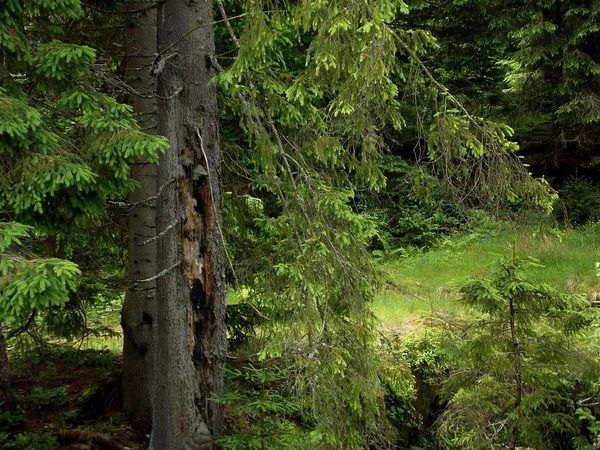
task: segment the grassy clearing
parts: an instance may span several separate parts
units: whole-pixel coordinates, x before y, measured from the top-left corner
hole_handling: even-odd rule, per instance
[[[71,342],[71,346],[78,350],[108,351],[114,354],[118,354],[122,352],[123,344],[123,332],[120,324],[121,320],[121,312],[124,299],[124,294],[107,301],[88,312],[88,322],[89,332],[84,334],[78,341]]]
[[[386,289],[375,302],[374,309],[384,328],[411,329],[423,316],[459,310],[460,306],[456,300],[457,288],[461,281],[470,276],[484,275],[501,256],[510,256],[515,252],[522,256],[529,256],[536,259],[541,266],[533,275],[533,281],[547,283],[564,292],[586,294],[600,289],[600,281],[596,276],[595,262],[600,260],[600,222],[581,229],[558,230],[542,227],[522,227],[503,224],[460,237],[447,238],[437,249],[424,253],[416,253],[381,263],[387,279]]]

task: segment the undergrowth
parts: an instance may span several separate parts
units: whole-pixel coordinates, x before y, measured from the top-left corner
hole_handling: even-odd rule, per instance
[[[458,236],[450,237],[442,241],[436,248],[426,252],[410,249],[381,261],[381,266],[386,274],[387,287],[374,303],[374,310],[385,328],[412,329],[422,318],[461,308],[456,302],[458,284],[468,277],[488,273],[493,263],[500,257],[516,251],[521,256],[534,258],[541,266],[532,273],[532,281],[545,283],[562,292],[583,294],[587,295],[600,289],[600,280],[596,275],[595,263],[600,260],[600,223],[596,222],[586,227],[576,229],[570,228],[560,229],[545,225],[516,225],[502,222]]]
[[[528,274],[527,282],[546,284],[562,294],[586,295],[600,291],[600,281],[596,272],[596,262],[600,260],[600,222],[581,228],[558,228],[532,220],[515,225],[501,222],[483,221],[472,232],[443,237],[428,252],[409,247],[378,255],[380,265],[386,274],[386,287],[374,303],[374,311],[381,321],[377,368],[385,405],[381,412],[381,426],[393,427],[398,448],[423,448],[451,450],[464,448],[465,430],[455,434],[437,432],[439,424],[458,390],[450,390],[448,380],[468,360],[445,343],[448,328],[466,327],[462,335],[465,340],[479,337],[470,325],[481,323],[480,312],[459,302],[460,287],[468,277],[490,278],[494,261],[508,254],[534,258],[538,263]],[[119,362],[114,353],[106,349],[107,342],[118,342],[117,336],[91,334],[73,347],[62,342],[49,343],[33,333],[19,337],[19,346],[12,342],[13,384],[19,407],[15,412],[0,408],[0,449],[54,450],[77,439],[93,440],[96,435],[108,436],[134,449],[144,449],[146,438],[131,431],[118,403],[118,378]],[[251,364],[249,358],[229,367],[227,394],[219,400],[225,404],[228,421],[225,435],[218,442],[224,450],[277,449],[316,449],[322,440],[308,404],[300,403],[295,395],[297,374],[281,361],[268,360]],[[568,409],[570,423],[584,431],[577,436],[583,449],[583,439],[593,442],[600,429],[597,411],[583,400],[597,394],[598,386],[582,375],[578,381],[564,379],[564,383],[572,383],[581,405]],[[110,306],[109,319],[103,318],[105,311],[91,318],[106,329],[117,330],[116,304]],[[237,356],[249,355],[253,344],[240,342]],[[249,313],[250,323],[238,325],[260,333],[261,328]],[[554,374],[545,373],[544,388],[554,381]],[[571,387],[553,387],[557,392],[573,394]],[[319,360],[311,354],[306,364],[318,364]],[[339,373],[338,378],[326,382],[345,383]],[[247,332],[251,341],[259,338]]]
[[[119,388],[120,361],[116,355],[105,350],[79,349],[63,344],[49,344],[36,348],[30,343],[19,346],[18,351],[11,351],[11,365],[12,385],[17,407],[12,411],[0,405],[0,448],[20,450],[51,450],[65,448],[85,448],[76,446],[85,443],[87,449],[124,448],[141,449],[145,447],[146,439],[145,435],[133,431],[121,410]]]

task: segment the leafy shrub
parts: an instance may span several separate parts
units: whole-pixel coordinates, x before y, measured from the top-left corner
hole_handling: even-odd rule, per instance
[[[261,315],[260,311],[254,306],[244,301],[239,303],[227,305],[227,326],[228,348],[233,351],[248,343],[251,338],[255,336],[257,327],[264,323],[264,319]]]
[[[8,409],[4,408],[2,403],[0,403],[0,431],[7,431],[23,423],[25,419],[21,413],[17,411],[9,411]]]
[[[318,442],[318,437],[304,430],[291,419],[300,413],[290,398],[283,393],[285,381],[289,375],[288,371],[276,367],[256,368],[252,364],[240,369],[231,369],[227,371],[227,378],[228,388],[220,401],[226,405],[230,419],[229,432],[217,439],[219,444],[224,450],[252,450],[256,449],[267,450],[307,450],[315,448],[315,438]]]
[[[415,382],[415,378],[411,372],[409,364],[402,351],[400,342],[394,339],[380,349],[380,354],[383,360],[380,371],[381,384],[385,390],[385,402],[391,423],[397,431],[398,442],[406,449],[413,440],[413,437],[422,423],[421,418],[415,407],[415,400],[417,396]]]
[[[438,445],[439,436],[434,433],[434,424],[438,418],[444,406],[441,396],[442,385],[454,364],[450,354],[446,352],[443,344],[445,335],[442,329],[426,326],[422,326],[413,332],[402,336],[398,339],[396,356],[410,369],[410,374],[403,377],[412,381],[412,394],[410,407],[404,409],[405,413],[403,417],[393,417],[397,419],[394,423],[398,430],[404,448],[448,448],[448,446],[442,446]],[[392,413],[396,412],[392,405]]]
[[[379,193],[370,197],[365,197],[368,211],[378,210],[380,232],[373,245],[375,249],[387,251],[402,247],[413,247],[428,248],[434,246],[442,236],[471,225],[478,213],[456,203],[452,196],[448,185],[429,174],[426,170],[396,156],[384,157],[381,167],[387,178],[386,187]]]
[[[36,335],[40,330],[34,327],[27,333],[12,341],[11,355],[14,357],[14,364],[21,367],[25,371],[30,366],[42,366],[51,367],[68,364],[68,366],[94,368],[104,368],[108,372],[112,371],[116,363],[116,356],[110,351],[105,349],[101,350],[92,348],[88,349],[75,348],[69,344],[61,343],[49,343],[42,340],[48,336],[41,332],[38,337]],[[33,334],[35,338],[30,337]]]
[[[30,400],[37,405],[40,410],[51,410],[61,405],[68,393],[69,387],[67,384],[66,386],[62,386],[52,389],[47,390],[39,387],[34,387],[29,396]]]
[[[4,449],[19,450],[54,450],[59,447],[58,438],[46,433],[42,434],[38,434],[27,432],[18,434],[11,440],[7,440],[4,442],[0,441]]]

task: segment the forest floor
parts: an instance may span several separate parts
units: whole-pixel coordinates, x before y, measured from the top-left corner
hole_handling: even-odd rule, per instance
[[[447,314],[461,314],[462,307],[458,301],[458,286],[466,277],[484,275],[501,256],[521,255],[535,258],[540,264],[534,275],[536,281],[545,282],[564,292],[584,294],[600,291],[600,281],[596,269],[596,261],[600,261],[600,223],[583,229],[562,231],[524,228],[500,227],[446,239],[435,249],[424,253],[416,250],[398,253],[380,261],[387,280],[385,288],[373,306],[385,334],[400,335],[412,332],[431,317]],[[65,344],[12,353],[13,386],[19,408],[14,413],[0,412],[0,448],[19,450],[126,450],[139,450],[147,448],[148,436],[133,430],[121,409],[119,388],[120,358],[116,350],[121,346],[120,336],[116,333],[104,339],[92,339],[77,349]],[[106,320],[102,325],[117,330],[120,305],[116,301],[110,310],[97,313]]]
[[[108,449],[121,450],[146,448],[147,438],[144,434],[133,430],[121,410],[119,384],[120,358],[109,351],[99,351],[91,349],[74,349],[69,346],[64,345],[45,349],[37,354],[30,354],[12,360],[12,383],[18,406],[17,412],[0,414],[0,430],[10,428],[10,438],[0,435],[0,448],[23,450],[45,450],[49,449],[72,450],[103,450]]]

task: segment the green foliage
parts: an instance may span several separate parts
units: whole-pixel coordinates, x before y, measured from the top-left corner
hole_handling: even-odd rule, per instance
[[[259,341],[266,343],[260,358],[289,357],[297,371],[296,399],[313,419],[323,447],[348,449],[385,448],[392,446],[384,407],[385,393],[379,377],[382,362],[377,353],[376,325],[369,303],[375,298],[381,278],[365,247],[373,241],[386,239],[378,230],[377,213],[361,209],[359,190],[384,188],[386,180],[379,164],[387,145],[384,132],[400,133],[406,122],[400,85],[418,71],[417,84],[438,102],[433,112],[428,111],[432,158],[457,170],[446,179],[460,182],[467,192],[471,167],[476,180],[495,175],[495,185],[477,185],[486,200],[506,203],[524,199],[547,207],[551,200],[551,190],[533,180],[514,155],[515,145],[509,141],[511,130],[507,126],[473,118],[448,92],[431,78],[418,57],[437,47],[429,31],[398,26],[409,11],[403,2],[284,2],[275,9],[269,2],[249,1],[243,6],[228,4],[242,19],[233,24],[241,33],[235,58],[222,60],[225,69],[214,78],[229,109],[225,131],[226,166],[231,168],[224,227],[232,258],[231,280],[239,284],[239,312],[232,308],[235,337],[246,337],[255,330]],[[398,227],[418,236],[410,239],[432,242],[439,229],[452,227],[455,211],[443,212],[431,221],[424,213],[416,218],[416,210],[425,204],[425,199],[406,204],[402,220]],[[484,168],[493,163],[497,170],[488,174]],[[433,191],[440,183],[430,177],[430,185]],[[259,325],[251,330],[250,322],[257,319]]]
[[[397,442],[402,444],[404,448],[408,448],[416,431],[422,425],[422,418],[418,412],[416,378],[411,372],[410,363],[399,342],[394,340],[384,343],[379,351],[383,361],[380,374],[380,379],[385,391],[385,402],[389,417],[390,423],[397,431]]]
[[[8,431],[20,425],[24,422],[25,418],[21,412],[17,411],[12,411],[4,407],[4,405],[0,403],[0,433]]]
[[[296,382],[298,401],[317,422],[316,431],[326,445],[345,448],[358,447],[368,434],[373,433],[379,418],[383,391],[378,387],[377,376],[379,363],[374,353],[376,342],[372,334],[373,318],[364,299],[372,298],[375,292],[374,286],[366,283],[362,276],[374,273],[369,256],[360,240],[369,235],[372,224],[363,217],[354,214],[347,204],[348,193],[340,194],[323,186],[320,198],[314,203],[305,203],[306,213],[293,216],[295,233],[290,236],[288,214],[257,221],[258,228],[263,230],[263,247],[268,245],[263,269],[255,274],[251,298],[260,298],[263,314],[271,320],[264,322],[262,331],[272,333],[273,337],[261,357],[282,356],[292,359],[298,372]],[[266,262],[274,254],[278,255],[277,264],[273,266]],[[351,261],[342,257],[341,250],[353,256]],[[312,221],[309,217],[321,217],[319,221]],[[339,384],[338,379],[345,379],[347,384]],[[277,290],[273,292],[266,291],[276,286]]]
[[[8,322],[17,321],[21,318],[31,316],[36,310],[63,305],[68,302],[70,291],[74,290],[76,281],[80,271],[74,263],[60,259],[54,258],[37,259],[20,256],[24,254],[22,241],[33,228],[16,222],[0,222],[0,230],[2,238],[0,245],[0,284],[4,287],[0,292],[0,320]]]
[[[82,309],[85,303],[97,300],[106,290],[108,280],[118,277],[120,264],[117,241],[121,239],[119,229],[105,225],[111,220],[106,207],[108,200],[121,200],[136,186],[129,176],[129,164],[141,156],[153,163],[168,144],[164,138],[146,135],[140,131],[133,118],[131,108],[100,92],[96,51],[76,42],[63,42],[65,26],[83,16],[80,0],[35,0],[19,1],[7,0],[0,4],[0,51],[3,63],[0,68],[0,279],[3,287],[0,293],[0,322],[19,327],[38,314],[46,320],[48,330],[72,339],[82,329],[85,319]]]
[[[436,39],[439,47],[434,58],[428,59],[428,66],[438,80],[454,94],[468,99],[469,108],[480,115],[495,117],[495,110],[502,98],[504,72],[498,62],[505,54],[507,45],[501,38],[490,32],[489,25],[498,12],[490,7],[490,2],[475,0],[450,0],[433,3],[421,0],[413,0],[408,3],[411,10],[405,21],[410,26],[428,29]]]
[[[529,260],[504,258],[489,277],[468,280],[461,287],[461,301],[483,314],[480,319],[466,323],[453,332],[449,342],[458,362],[456,369],[444,384],[449,403],[441,419],[441,431],[457,438],[462,448],[482,448],[510,442],[511,448],[522,446],[539,449],[554,448],[552,443],[586,434],[579,426],[577,404],[589,394],[589,382],[600,369],[596,359],[581,337],[597,315],[597,311],[588,307],[580,297],[560,293],[546,284],[532,282],[528,271],[538,267]]]
[[[21,244],[21,239],[27,237],[31,227],[18,223],[12,222],[14,223],[0,223],[0,252],[5,252],[14,244]],[[3,272],[10,268],[10,262],[6,262],[2,267]]]
[[[531,158],[531,171],[535,173],[554,172],[550,166],[583,164],[597,154],[598,132],[598,47],[598,4],[594,1],[541,1],[525,3],[517,1],[442,0],[434,3],[415,0],[410,2],[411,14],[403,22],[428,29],[437,41],[440,50],[426,62],[432,73],[466,108],[477,121],[482,117],[511,127],[515,133],[512,139],[518,140]],[[452,164],[448,173],[460,187],[460,179],[465,180],[466,193],[473,184],[495,174],[500,184],[506,176],[512,177],[513,170],[506,171],[492,153],[490,162],[480,161],[485,171],[479,172],[477,159],[467,159],[468,167]],[[481,143],[486,141],[472,123],[465,123],[464,112],[447,122],[436,120],[439,131],[457,129],[464,137],[455,142],[446,135],[440,141],[451,145],[450,156],[463,152],[479,151],[473,137]],[[443,98],[429,99],[425,91],[412,82],[415,97],[424,105],[416,121],[426,127],[430,116],[456,106]],[[517,181],[514,193],[535,201],[535,184],[521,191]],[[496,192],[504,191],[508,205],[521,205],[510,198],[510,190],[497,183]],[[435,161],[444,169],[445,161]],[[561,169],[558,176],[565,177]]]
[[[219,76],[219,81],[235,102],[232,106],[241,116],[242,128],[248,131],[249,145],[235,145],[230,157],[235,158],[235,167],[248,167],[237,175],[252,179],[249,194],[233,195],[225,215],[225,229],[233,249],[235,274],[245,295],[241,300],[260,308],[260,334],[270,336],[263,357],[287,355],[293,358],[298,371],[297,401],[314,415],[322,445],[357,448],[376,432],[376,418],[383,391],[378,387],[375,364],[372,316],[365,301],[373,297],[376,290],[371,280],[375,270],[363,245],[376,232],[372,219],[365,215],[357,215],[349,205],[354,200],[353,179],[365,185],[377,185],[382,179],[371,159],[361,153],[375,150],[381,141],[373,139],[373,131],[368,132],[369,147],[357,144],[355,153],[348,152],[341,142],[359,131],[345,126],[341,111],[337,114],[315,107],[328,92],[301,79],[291,101],[286,94],[288,78],[272,74],[280,64],[264,58],[280,58],[277,53],[257,54],[266,50],[260,46],[248,46],[237,58],[232,70]],[[273,45],[273,40],[300,39],[298,27],[279,14],[266,15],[253,9],[251,13],[260,15],[248,33],[265,33],[260,45]],[[241,74],[263,91],[261,96],[236,84]],[[334,135],[326,136],[324,120],[337,122]],[[332,380],[343,376],[353,388],[345,389]],[[309,136],[293,135],[300,128],[310,132]],[[240,91],[247,95],[245,104],[236,97]],[[339,412],[341,408],[350,411],[346,421]],[[251,61],[252,71],[239,70]],[[306,88],[307,96],[298,96]]]
[[[577,177],[570,177],[564,183],[560,193],[560,201],[563,208],[557,211],[558,214],[566,223],[574,225],[585,225],[600,218],[600,186],[585,178]]]
[[[256,336],[256,328],[261,326],[265,321],[258,308],[247,301],[242,301],[241,303],[235,304],[228,304],[227,308],[228,318],[227,324],[228,332],[228,349],[234,351],[249,343],[252,338]]]
[[[444,236],[473,225],[477,212],[468,209],[456,202],[447,184],[430,174],[426,168],[417,166],[399,157],[386,155],[382,159],[380,166],[386,178],[386,185],[380,192],[363,195],[365,212],[379,211],[379,231],[373,240],[372,247],[378,250],[394,251],[400,248],[406,249],[416,247],[422,249],[428,249],[436,245]]]
[[[0,434],[0,444],[3,444],[5,449],[18,450],[54,450],[60,446],[57,438],[48,433],[38,434],[27,432],[24,433],[20,433],[16,435],[11,439],[6,435]]]
[[[227,386],[226,393],[219,401],[225,404],[232,430],[217,439],[221,447],[228,450],[268,450],[287,449],[292,450],[313,449],[318,443],[318,438],[294,422],[293,418],[299,416],[299,411],[290,395],[289,388],[286,383],[291,374],[288,370],[284,370],[272,365],[259,369],[250,364],[242,369],[227,370]]]
[[[107,350],[83,349],[69,345],[44,342],[40,345],[36,342],[31,342],[24,338],[15,342],[14,346],[11,350],[11,354],[14,358],[12,366],[25,365],[24,370],[28,370],[29,364],[47,369],[51,369],[57,366],[62,366],[67,365],[77,368],[99,368],[108,375],[114,370],[116,363],[116,354]],[[32,334],[36,331],[34,327]]]
[[[29,395],[29,400],[36,404],[40,410],[50,410],[55,409],[60,406],[68,394],[69,386],[61,386],[56,388],[47,390],[39,387],[34,387]]]
[[[518,144],[510,140],[515,131],[507,125],[472,117],[460,109],[449,109],[445,105],[442,110],[434,115],[434,121],[430,128],[428,140],[428,156],[436,170],[453,188],[458,199],[495,211],[506,210],[515,205],[521,206],[538,207],[549,213],[557,196],[555,191],[542,179],[533,179],[516,153],[519,149]]]
[[[597,26],[600,9],[595,1],[569,1],[563,2],[549,1],[525,5],[514,3],[518,8],[515,16],[510,2],[505,4],[507,13],[513,15],[509,21],[502,15],[496,26],[503,32],[507,32],[516,49],[507,60],[508,73],[507,78],[511,94],[516,96],[524,104],[535,98],[535,104],[543,107],[542,111],[552,114],[552,130],[549,134],[565,143],[579,140],[585,147],[591,139],[595,139],[596,131],[587,125],[595,123],[600,119],[597,92],[600,69],[595,57],[597,50],[594,43],[600,31]]]

